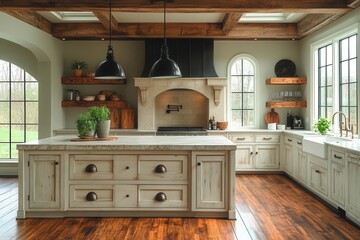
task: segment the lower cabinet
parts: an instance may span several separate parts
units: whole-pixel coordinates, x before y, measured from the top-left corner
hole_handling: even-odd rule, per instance
[[[230,140],[237,144],[236,157],[236,170],[238,171],[257,170],[255,171],[262,170],[266,171],[271,170],[280,170],[280,134],[257,134],[233,133],[229,135]]]
[[[327,197],[328,193],[328,176],[327,161],[316,156],[309,154],[308,153],[309,167],[309,185],[315,192],[316,193],[325,197]]]
[[[346,202],[347,208],[347,215],[348,215],[354,219],[360,224],[360,189],[359,185],[360,181],[360,155],[354,154],[350,154],[350,152],[347,156],[348,165],[347,169],[348,171],[348,175],[347,182],[348,186],[347,203]]]
[[[29,181],[30,181],[29,188],[29,193],[28,197],[29,203],[29,209],[60,209],[60,169],[61,155],[53,154],[38,154],[34,155],[30,154],[28,155]]]
[[[345,163],[345,151],[333,147],[329,147],[328,152],[329,159],[330,163],[330,190],[329,194],[330,196],[330,200],[334,202],[334,204],[343,208],[345,207],[345,184],[346,180]]]
[[[293,140],[292,138],[286,137],[285,136],[284,153],[284,169],[286,173],[293,176],[294,174],[294,164],[293,143],[292,145]]]
[[[196,210],[207,209],[226,209],[226,198],[225,200],[226,192],[226,180],[225,176],[228,175],[226,171],[226,155],[220,155],[216,156],[212,155],[196,155],[196,206]]]

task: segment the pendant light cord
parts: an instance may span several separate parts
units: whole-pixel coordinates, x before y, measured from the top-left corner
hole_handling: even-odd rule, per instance
[[[168,46],[167,45],[166,36],[166,0],[164,0],[164,45]]]
[[[109,44],[111,47],[112,41],[111,43],[112,37],[112,25],[111,27],[112,23],[111,25],[112,10],[112,2],[113,1],[109,0],[109,28],[110,32],[109,36],[110,34]]]

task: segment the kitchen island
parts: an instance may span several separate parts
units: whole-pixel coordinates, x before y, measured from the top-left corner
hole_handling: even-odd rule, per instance
[[[91,141],[83,142],[73,141],[77,136],[59,136],[17,145],[19,156],[19,197],[18,218],[37,217],[210,217],[235,219],[234,189],[235,171],[235,156],[236,144],[222,136],[119,136],[113,141]]]

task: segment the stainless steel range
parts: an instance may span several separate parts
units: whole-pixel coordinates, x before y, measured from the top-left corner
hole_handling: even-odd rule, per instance
[[[207,135],[207,132],[205,128],[199,127],[159,127],[156,133],[156,135],[161,136],[203,136]]]

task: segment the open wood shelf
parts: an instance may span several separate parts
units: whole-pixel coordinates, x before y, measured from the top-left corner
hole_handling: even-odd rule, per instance
[[[62,101],[62,107],[81,107],[100,106],[106,106],[110,108],[129,108],[128,104],[126,102],[120,101]]]
[[[73,77],[64,77],[61,79],[61,83],[63,84],[72,85],[80,85],[84,84],[91,85],[123,85],[127,83],[126,79],[97,79],[86,77],[79,78]]]
[[[305,101],[282,101],[278,102],[266,102],[266,107],[269,108],[306,108],[307,106],[307,102]]]
[[[307,82],[307,78],[305,77],[278,77],[274,78],[270,78],[266,79],[266,84],[271,85],[297,85],[306,84]]]

